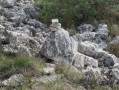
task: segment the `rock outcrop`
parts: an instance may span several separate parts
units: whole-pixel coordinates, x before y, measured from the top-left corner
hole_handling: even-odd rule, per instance
[[[98,60],[98,62],[99,66],[103,66],[107,67],[115,65],[113,64],[119,63],[118,60],[119,62],[119,59],[114,55],[110,54],[107,52],[103,50],[103,49],[107,47],[106,40],[107,36],[108,38],[109,31],[107,27],[107,25],[103,24],[105,25],[100,24],[96,30],[93,26],[92,26],[88,24],[85,24],[80,26],[79,25],[78,29],[80,32],[73,36],[73,37],[78,43],[78,51],[81,53],[94,58],[94,59]],[[84,31],[82,32],[82,30]],[[83,29],[84,29],[86,30],[84,30]]]
[[[27,54],[31,56],[39,56],[39,54],[41,54],[47,58],[52,60],[55,62],[60,61],[64,61],[69,64],[73,65],[71,71],[76,70],[77,72],[81,70],[85,77],[85,84],[90,84],[90,81],[94,79],[98,79],[98,83],[102,85],[103,83],[106,84],[118,84],[119,82],[119,60],[118,56],[119,44],[119,37],[118,37],[109,43],[106,42],[107,37],[108,39],[109,31],[106,24],[101,24],[96,28],[89,24],[85,24],[78,27],[78,31],[75,36],[70,36],[68,32],[69,31],[67,31],[61,27],[61,25],[58,21],[58,19],[52,19],[52,23],[49,28],[44,24],[39,21],[39,13],[40,9],[39,8],[34,6],[33,4],[33,0],[0,0],[0,43],[2,47],[5,52],[20,52],[24,54]],[[48,64],[47,63],[48,67],[44,68],[44,73],[47,75],[38,79],[38,83],[39,81],[45,83],[51,80],[51,81],[55,81],[57,77],[55,74],[55,69],[54,70],[55,65],[53,64]],[[20,84],[24,77],[20,74],[15,74],[17,75],[12,76],[7,80],[5,80],[1,83],[5,86],[16,86]],[[54,74],[54,75],[50,76],[47,76],[50,74]],[[37,79],[37,78],[33,79],[34,82]]]
[[[70,37],[68,32],[62,28],[61,28],[59,23],[57,22],[53,23],[55,22],[51,21],[53,22],[51,26],[51,31],[52,31],[47,39],[43,45],[42,49],[41,50],[41,54],[50,59],[56,61],[63,60],[67,62],[68,63],[72,63],[73,58],[78,49],[78,45],[76,41],[72,38]]]
[[[47,26],[43,24],[38,20],[39,16],[39,8],[35,7],[31,2],[30,0],[1,0],[0,3],[0,33],[1,35],[0,40],[2,40],[2,44],[4,51],[9,52],[7,51],[14,52],[19,52],[23,53],[28,54],[31,56],[35,56],[35,55],[39,54],[39,52],[41,48],[43,43],[49,34],[48,33],[47,34],[48,30]]]

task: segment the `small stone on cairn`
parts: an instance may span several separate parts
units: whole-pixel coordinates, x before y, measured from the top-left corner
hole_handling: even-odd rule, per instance
[[[61,25],[58,20],[59,19],[52,19],[52,24],[50,26],[50,30],[52,31],[56,31],[54,32],[61,30]]]

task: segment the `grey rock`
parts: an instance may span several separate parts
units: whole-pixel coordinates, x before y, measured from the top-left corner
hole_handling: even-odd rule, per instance
[[[98,80],[98,83],[101,85],[108,85],[109,83],[109,79],[105,76],[104,76],[102,77]]]
[[[36,84],[40,83],[44,84],[56,81],[58,79],[60,79],[62,75],[52,75],[48,76],[44,76],[40,78],[33,77],[31,80],[33,83],[38,83]]]
[[[93,57],[95,57],[98,52],[105,52],[101,49],[103,49],[104,46],[105,48],[105,43],[102,43],[98,44],[88,41],[83,41],[85,42],[80,42],[78,48],[79,46],[78,51],[86,55]]]
[[[2,85],[7,86],[17,86],[22,85],[24,80],[25,80],[23,75],[21,74],[18,74],[11,76],[9,79],[2,81]]]
[[[102,39],[106,39],[109,33],[109,31],[106,24],[99,24],[98,28],[96,32],[96,35]]]
[[[78,27],[78,31],[81,33],[83,33],[87,31],[91,31],[90,32],[94,30],[95,29],[92,25],[88,24],[83,24],[85,25],[82,25]]]
[[[0,24],[0,30],[4,30],[6,28]]]
[[[52,19],[52,24],[50,26],[50,30],[52,31],[56,31],[61,30],[61,24],[57,22],[59,22],[58,19]]]
[[[30,20],[26,21],[27,24],[36,28],[38,28],[43,30],[43,29],[47,28],[47,26],[39,21],[35,19],[28,19]],[[37,29],[37,30],[38,30],[39,29]]]
[[[112,68],[115,68],[119,69],[119,63],[114,64],[114,67]]]
[[[24,9],[23,9],[25,13],[29,15],[32,19],[39,19],[39,8],[36,7],[32,5],[28,5],[24,6]]]
[[[44,74],[48,75],[49,74],[54,74],[55,73],[55,69],[53,68],[48,67],[43,69]]]
[[[114,66],[114,64],[119,63],[119,59],[115,56],[111,54],[106,54],[102,57],[104,61],[105,62],[103,62],[105,67]]]
[[[91,68],[86,72],[85,73],[84,78],[84,82],[83,82],[85,87],[90,87],[90,84],[92,84],[92,81],[98,80],[101,76],[101,74],[100,70],[96,68],[97,69],[93,68]],[[96,83],[96,82],[95,81],[95,83]]]
[[[85,67],[83,66],[87,66],[98,67],[98,61],[94,59],[91,57],[89,57],[80,53],[77,53],[74,58],[73,60],[73,64],[76,68],[81,69]]]
[[[118,84],[119,82],[119,69],[115,68],[110,70],[105,71],[105,74],[109,80],[109,83],[112,84]]]
[[[63,60],[67,62],[68,63],[72,63],[72,60],[74,56],[76,51],[77,51],[78,45],[76,41],[72,38],[70,37],[68,32],[63,29],[60,30],[56,32],[51,32],[49,37],[47,39],[43,45],[42,49],[41,50],[41,54],[50,59],[56,61]]]
[[[10,8],[14,6],[16,1],[17,0],[2,0],[0,1],[0,5],[1,5],[6,8]]]
[[[47,63],[46,62],[46,67],[55,68],[56,67],[55,64]]]

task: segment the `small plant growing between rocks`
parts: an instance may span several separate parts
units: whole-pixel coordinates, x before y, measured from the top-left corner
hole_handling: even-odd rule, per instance
[[[69,28],[65,29],[68,31],[70,36],[72,36],[76,34],[76,30],[74,29],[67,29]]]
[[[84,74],[83,76],[82,72],[75,71],[77,70],[72,66],[67,64],[63,61],[60,61],[60,63],[59,61],[57,65],[56,63],[56,70],[55,68],[56,72],[56,73],[61,74],[65,75],[64,76],[64,78],[65,78],[72,83],[78,84],[82,84],[80,83],[82,82],[84,78],[83,79]]]

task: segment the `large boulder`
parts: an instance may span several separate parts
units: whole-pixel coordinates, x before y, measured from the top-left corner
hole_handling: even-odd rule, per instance
[[[61,28],[57,29],[57,32],[56,30],[54,31],[52,30],[53,28],[53,24],[51,30],[52,32],[51,31],[50,35],[45,42],[41,50],[41,54],[46,57],[52,60],[56,61],[63,60],[67,62],[67,63],[71,63],[73,58],[75,54],[76,51],[77,53],[78,46],[77,42],[72,38],[70,37],[68,32]],[[56,24],[55,22],[55,27],[54,29],[56,29]],[[58,23],[57,25],[59,25]]]

